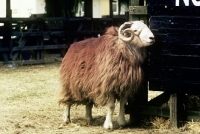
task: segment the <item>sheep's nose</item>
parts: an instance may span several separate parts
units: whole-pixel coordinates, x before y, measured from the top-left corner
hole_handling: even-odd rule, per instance
[[[149,39],[154,40],[156,38],[152,37],[149,37]]]

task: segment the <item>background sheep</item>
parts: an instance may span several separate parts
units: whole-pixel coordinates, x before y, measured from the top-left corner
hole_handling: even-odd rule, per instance
[[[97,106],[103,106],[107,105],[108,111],[104,124],[104,128],[108,129],[113,127],[112,121],[112,117],[115,106],[114,104],[116,99],[120,99],[120,110],[118,118],[118,124],[122,126],[126,124],[124,115],[125,111],[124,106],[127,101],[127,97],[132,97],[136,91],[137,91],[142,79],[142,75],[141,64],[144,59],[144,47],[150,45],[154,43],[154,36],[147,26],[143,22],[137,21],[132,22],[126,22],[120,26],[119,31],[117,27],[111,27],[107,29],[106,33],[102,36],[98,38],[92,38],[78,42],[72,44],[68,51],[63,59],[60,70],[60,83],[61,87],[59,93],[59,104],[65,104],[64,118],[64,122],[70,122],[70,108],[72,104],[86,104],[86,118],[90,123],[92,119],[92,108],[94,103]]]

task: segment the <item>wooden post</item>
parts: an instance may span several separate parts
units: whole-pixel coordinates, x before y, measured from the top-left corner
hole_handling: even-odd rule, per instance
[[[185,94],[178,93],[174,93],[172,94],[171,92],[169,101],[170,113],[170,128],[176,128],[184,125],[184,122],[180,122],[182,121],[186,121],[187,119],[187,112],[183,104],[184,104],[185,96]]]
[[[7,47],[8,47],[8,44],[10,49],[9,55],[7,54],[3,54],[4,58],[7,60],[9,60],[9,58],[12,58],[12,46],[11,37],[12,23],[12,14],[10,4],[10,0],[6,0],[6,18],[10,19],[9,20],[9,21],[4,23],[4,27],[5,31],[7,34],[6,36],[5,34],[3,41],[4,39],[4,46]]]
[[[44,50],[37,50],[36,53],[36,60],[39,60],[44,59]],[[44,41],[43,36],[36,36],[37,38],[37,46],[39,47],[40,46],[44,47]]]
[[[178,119],[177,112],[177,94],[175,93],[173,94],[171,94],[170,97],[170,102],[169,100],[170,104],[170,128],[177,128],[178,123],[177,125],[178,122],[177,119]]]
[[[69,0],[65,0],[65,17],[67,18],[71,17],[71,9],[69,8],[73,5],[70,5],[71,1]]]
[[[146,1],[144,0],[143,1],[139,0],[130,0],[129,13],[129,17],[131,21],[138,20],[143,20],[145,24],[148,24],[147,17],[147,12]],[[143,5],[140,5],[141,4]]]
[[[85,17],[92,18],[93,16],[93,1],[91,0],[85,0]]]
[[[110,14],[110,18],[113,18],[113,11],[112,4],[113,0],[109,0],[109,4]]]
[[[6,18],[11,18],[11,13],[10,0],[6,0]]]
[[[139,6],[139,0],[130,0],[129,4],[131,5],[129,6]],[[138,20],[139,20],[139,17],[137,16],[135,16],[131,14],[130,13],[129,18],[131,21]]]
[[[130,0],[129,4],[133,6],[139,6],[139,0]]]
[[[130,124],[131,124],[135,125],[138,121],[138,115],[136,110],[138,109],[138,105],[146,105],[148,101],[148,89],[147,85],[148,86],[146,78],[146,75],[145,75],[147,71],[146,72],[147,68],[146,70],[147,64],[147,60],[145,60],[143,65],[144,75],[144,81],[142,83],[140,88],[138,92],[134,97],[135,100],[133,101],[129,100],[128,105],[132,105],[132,106],[129,106],[129,108],[133,106],[137,109],[131,109],[129,115],[130,113]],[[129,21],[141,20],[140,19],[142,14],[144,16],[146,12],[145,13],[145,8],[147,7],[139,6],[140,1],[138,0],[130,0],[129,3],[130,4],[129,9]],[[145,19],[144,22],[146,21]]]

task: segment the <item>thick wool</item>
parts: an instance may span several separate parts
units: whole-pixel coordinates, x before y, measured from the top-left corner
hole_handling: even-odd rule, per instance
[[[111,94],[113,94],[117,97],[122,95],[127,97],[131,97],[137,91],[142,79],[142,75],[141,64],[144,58],[144,52],[133,44],[129,44],[122,41],[118,37],[117,27],[110,27],[102,37],[96,38],[92,38],[78,42],[72,44],[69,49],[62,61],[60,69],[60,85],[59,98],[58,102],[61,104],[69,103],[74,104],[83,104],[88,102],[92,102],[97,105],[102,106],[106,105],[109,99]]]

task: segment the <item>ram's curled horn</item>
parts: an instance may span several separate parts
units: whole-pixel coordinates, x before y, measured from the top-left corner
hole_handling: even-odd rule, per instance
[[[119,38],[125,42],[129,42],[133,40],[135,33],[134,35],[134,31],[129,28],[126,28],[124,31],[123,29],[128,26],[130,27],[133,23],[131,22],[126,22],[120,26],[118,32],[118,34]],[[130,37],[125,37],[124,34],[126,33],[130,33]]]

